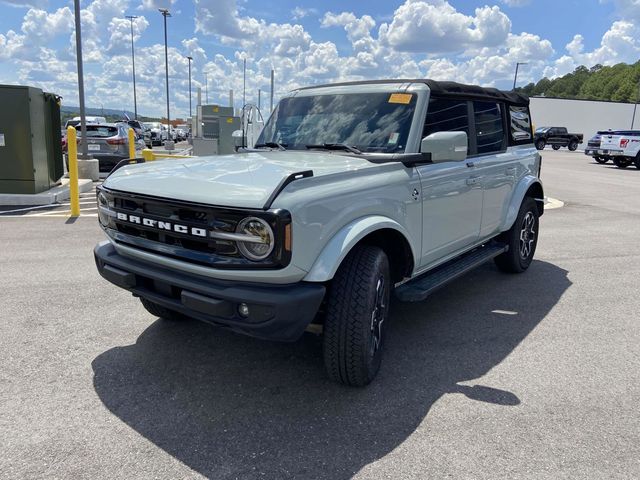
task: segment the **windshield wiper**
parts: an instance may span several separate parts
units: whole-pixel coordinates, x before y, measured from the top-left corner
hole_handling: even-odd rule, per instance
[[[347,145],[343,143],[325,143],[321,144],[311,144],[305,145],[307,149],[316,149],[339,150],[343,150],[348,151],[352,153],[358,154],[362,154],[362,151],[357,148],[353,146]]]
[[[261,148],[265,147],[272,148],[277,148],[280,150],[286,150],[286,148],[287,144],[282,144],[278,142],[265,142],[263,143],[256,144],[255,143],[254,148]]]

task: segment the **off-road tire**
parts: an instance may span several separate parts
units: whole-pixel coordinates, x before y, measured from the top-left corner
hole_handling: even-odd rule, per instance
[[[631,163],[627,158],[625,158],[615,157],[614,159],[613,157],[613,162],[616,166],[617,167],[623,169],[627,168]]]
[[[151,315],[162,318],[168,320],[179,320],[185,317],[180,314],[172,310],[168,309],[149,300],[144,298],[140,297],[140,300],[143,306]]]
[[[571,151],[575,151],[576,150],[578,146],[578,142],[575,140],[571,140],[568,145],[568,149]]]
[[[546,143],[544,140],[540,139],[535,142],[535,146],[537,150],[544,150]]]
[[[385,341],[385,335],[388,319],[391,284],[389,261],[383,250],[377,247],[364,245],[356,248],[344,259],[329,287],[326,314],[323,331],[323,350],[325,366],[329,377],[336,382],[352,386],[365,386],[371,382],[380,368]]]
[[[505,232],[498,237],[499,241],[503,242],[508,246],[508,250],[495,258],[495,263],[500,270],[509,273],[520,273],[525,271],[530,265],[533,259],[538,240],[539,224],[539,214],[535,199],[526,196],[522,203],[516,219],[511,229]],[[528,245],[523,254],[523,242]]]
[[[560,149],[560,145],[552,145],[552,149],[554,150],[558,150]]]

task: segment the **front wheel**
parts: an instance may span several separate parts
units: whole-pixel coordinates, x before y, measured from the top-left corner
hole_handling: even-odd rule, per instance
[[[619,168],[624,169],[628,167],[631,163],[631,161],[624,157],[617,157],[613,159],[613,163]]]
[[[634,163],[636,168],[639,169],[640,169],[640,153],[639,151],[635,158]]]
[[[554,150],[558,150],[560,149],[560,145],[552,145],[552,149]]]
[[[517,218],[510,230],[500,235],[499,240],[504,242],[508,246],[508,250],[495,258],[495,262],[499,269],[505,272],[512,273],[520,273],[526,270],[532,262],[537,245],[539,228],[539,214],[535,199],[526,196],[521,205]]]
[[[535,146],[537,150],[543,150],[545,147],[545,141],[542,139],[540,139],[535,142]]]
[[[376,375],[381,365],[389,308],[391,285],[389,261],[383,250],[373,246],[361,246],[355,248],[345,259],[338,270],[329,289],[326,314],[323,331],[323,345],[324,361],[327,372],[331,379],[339,383],[352,386],[364,386],[370,383]]]
[[[578,142],[576,140],[572,140],[568,145],[568,149],[571,151],[575,151],[576,150],[578,146]]]

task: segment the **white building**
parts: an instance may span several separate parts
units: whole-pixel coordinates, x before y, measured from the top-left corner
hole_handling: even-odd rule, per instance
[[[533,123],[536,128],[546,126],[555,126],[566,127],[571,133],[583,133],[585,142],[579,147],[584,148],[588,139],[594,135],[597,130],[636,129],[640,129],[640,106],[637,109],[633,128],[632,121],[634,109],[634,104],[614,102],[550,98],[542,97],[530,97],[530,107]]]

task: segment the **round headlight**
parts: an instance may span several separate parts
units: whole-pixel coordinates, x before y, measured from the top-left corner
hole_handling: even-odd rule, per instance
[[[268,257],[271,253],[274,247],[275,241],[272,229],[266,221],[256,217],[248,217],[240,221],[236,229],[236,233],[248,236],[246,241],[238,240],[238,247],[241,253],[247,258],[254,261],[262,260]]]

